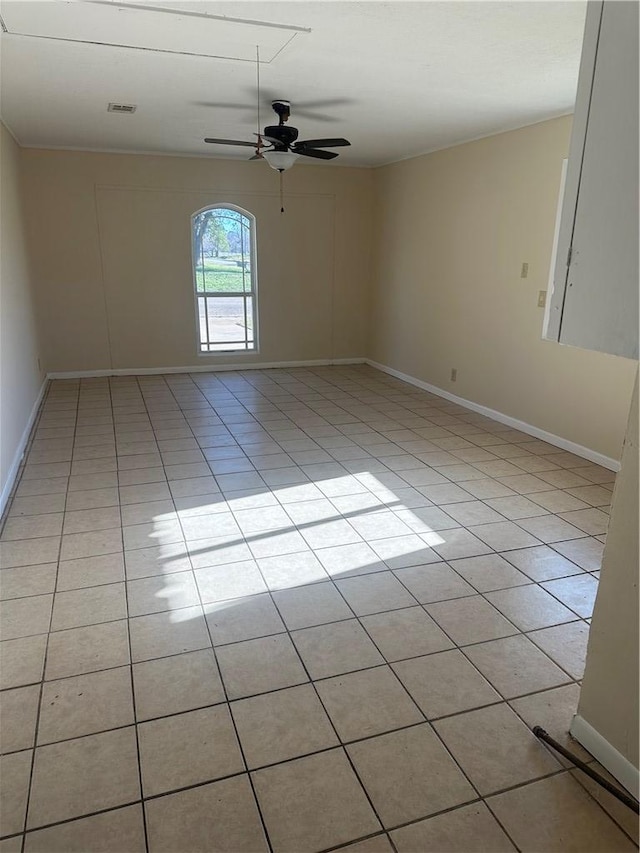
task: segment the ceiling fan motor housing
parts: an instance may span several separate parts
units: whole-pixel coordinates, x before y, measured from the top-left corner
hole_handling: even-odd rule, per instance
[[[291,126],[278,125],[280,126],[268,126],[264,128],[264,136],[276,140],[286,149],[295,142],[298,136],[298,129]]]

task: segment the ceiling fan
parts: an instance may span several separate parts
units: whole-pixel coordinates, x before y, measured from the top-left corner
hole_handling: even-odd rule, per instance
[[[279,119],[278,125],[266,126],[262,134],[256,133],[257,142],[210,138],[204,138],[206,143],[242,146],[254,148],[256,153],[250,160],[265,159],[271,167],[281,173],[293,166],[300,155],[325,160],[331,160],[338,156],[337,152],[323,150],[329,148],[349,146],[350,142],[343,138],[332,138],[297,141],[298,129],[284,124],[289,120],[291,107],[289,101],[279,99],[272,101],[272,107]]]

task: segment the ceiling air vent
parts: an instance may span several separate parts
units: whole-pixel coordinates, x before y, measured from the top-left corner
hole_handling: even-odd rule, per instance
[[[126,113],[130,114],[135,112],[137,108],[136,105],[127,104],[109,103],[107,108],[109,112]]]

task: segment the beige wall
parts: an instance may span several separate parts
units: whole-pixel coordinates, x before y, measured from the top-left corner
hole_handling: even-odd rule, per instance
[[[39,349],[33,297],[24,234],[20,173],[20,150],[4,126],[0,123],[0,170],[1,192],[0,223],[0,496],[0,512],[11,486],[25,430],[44,378],[38,366]]]
[[[46,366],[50,372],[202,365],[362,357],[365,349],[368,292],[372,171],[363,169],[327,168],[299,164],[284,176],[286,213],[281,216],[278,195],[278,174],[262,163],[192,158],[23,150],[30,243],[39,301],[46,319],[44,335]],[[227,201],[253,212],[257,219],[258,278],[261,338],[259,355],[201,356],[197,354],[191,259],[190,214],[208,205]]]
[[[601,576],[590,632],[586,665],[578,711],[578,715],[589,724],[636,768],[638,768],[639,663],[639,613],[638,590],[639,564],[639,525],[638,384],[637,378],[622,458],[622,468],[616,479],[612,505],[611,519],[604,552]]]
[[[567,116],[377,169],[376,173],[372,308],[369,355],[372,359],[455,394],[619,460],[636,365],[632,361],[541,341],[543,309],[537,307],[538,291],[547,289],[562,162],[568,151],[571,121]],[[529,264],[528,279],[519,278],[523,261]],[[457,383],[449,381],[452,367],[458,369]]]

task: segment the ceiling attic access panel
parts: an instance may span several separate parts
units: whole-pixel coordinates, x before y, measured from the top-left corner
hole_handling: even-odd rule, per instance
[[[255,62],[257,46],[261,63],[270,63],[287,44],[299,34],[309,32],[305,28],[254,20],[216,16],[205,11],[205,4],[190,4],[180,7],[117,3],[101,0],[89,2],[13,2],[2,3],[2,19],[9,35],[118,46],[146,50]]]

